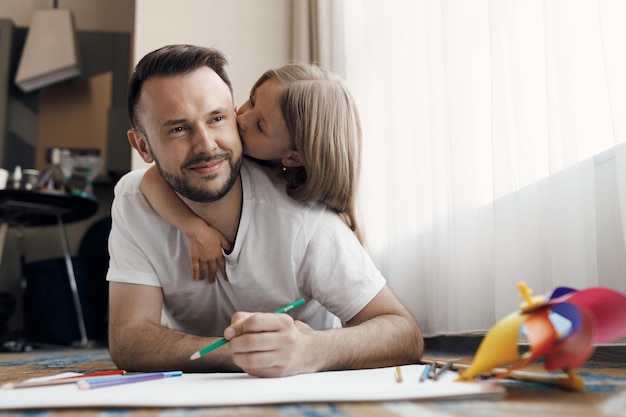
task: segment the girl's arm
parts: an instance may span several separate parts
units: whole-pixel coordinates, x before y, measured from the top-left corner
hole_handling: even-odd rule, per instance
[[[225,268],[225,263],[221,247],[229,248],[229,243],[220,232],[211,227],[188,208],[165,181],[156,168],[152,166],[145,174],[141,183],[141,191],[157,213],[173,226],[181,230],[188,240],[190,261],[192,268],[192,279],[201,281],[208,272],[209,282],[215,282],[217,267],[222,272],[223,278],[227,279]]]

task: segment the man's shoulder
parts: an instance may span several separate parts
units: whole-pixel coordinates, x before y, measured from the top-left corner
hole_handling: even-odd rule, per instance
[[[271,206],[280,211],[285,211],[294,215],[298,215],[298,212],[314,210],[317,211],[324,211],[326,206],[318,202],[305,202],[296,200],[288,196],[285,184],[275,178],[263,167],[252,161],[245,160],[241,170],[243,187],[244,199],[251,199],[262,205]]]
[[[136,169],[129,172],[122,176],[118,181],[115,186],[115,195],[118,196],[124,194],[130,193],[134,193],[140,191],[140,187],[141,181],[144,175],[148,168],[142,168],[140,169]]]
[[[241,175],[245,177],[249,177],[250,180],[255,181],[261,181],[263,182],[268,181],[272,182],[272,180],[267,172],[264,168],[254,161],[248,159],[244,159],[241,168]]]
[[[125,221],[125,227],[130,227],[134,229],[149,230],[153,231],[158,229],[162,223],[167,224],[156,212],[150,204],[142,192],[140,186],[144,175],[147,169],[143,168],[130,171],[122,176],[116,184],[111,208],[112,216],[119,221]]]
[[[268,193],[275,194],[275,198],[287,197],[284,187],[272,178],[265,169],[253,161],[245,160],[241,168],[241,175],[244,186],[244,195],[250,197],[267,197]]]

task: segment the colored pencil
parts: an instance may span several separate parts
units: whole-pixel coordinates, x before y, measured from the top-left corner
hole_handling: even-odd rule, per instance
[[[190,356],[190,360],[195,360],[216,349],[219,347],[228,343],[228,340],[225,338],[221,338],[215,342],[197,351]],[[273,313],[278,314],[285,313],[298,307],[304,304],[305,302],[304,298],[299,298],[299,299],[274,311]]]
[[[173,377],[182,376],[182,371],[171,371],[167,372],[160,372],[140,374],[127,375],[109,378],[104,378],[96,380],[90,379],[86,379],[78,381],[78,386],[80,390],[94,389],[121,385],[148,381]]]
[[[403,382],[403,378],[400,366],[396,366],[395,371],[396,369],[396,382],[400,383]]]
[[[506,368],[494,368],[484,373],[488,377],[497,377],[504,373],[508,374],[506,378],[512,380],[542,384],[551,386],[555,386],[567,389],[568,377],[559,373],[555,374],[551,373],[515,370],[511,372]],[[461,373],[472,366],[468,364],[454,363],[450,365],[450,369]],[[428,366],[434,362],[430,360],[422,360],[422,363]]]
[[[423,382],[429,378],[430,373],[431,369],[431,365],[430,364],[426,364],[428,365],[425,365],[422,373],[419,380],[421,382]]]
[[[439,364],[435,361],[431,367],[428,377],[431,379],[436,381],[437,379],[437,375],[436,371]]]
[[[449,370],[451,369],[454,364],[455,360],[453,358],[452,360],[448,360],[440,369],[437,373],[438,378],[439,377]]]
[[[0,386],[3,389],[15,389],[39,387],[51,386],[58,385],[75,383],[81,380],[88,379],[92,379],[104,377],[111,377],[124,375],[127,372],[123,370],[111,370],[107,371],[94,372],[54,379],[44,380],[13,382],[5,383]]]

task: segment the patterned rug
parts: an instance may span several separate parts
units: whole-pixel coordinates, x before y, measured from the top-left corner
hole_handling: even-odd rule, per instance
[[[265,416],[296,417],[340,417],[435,416],[439,417],[468,416],[526,416],[534,414],[540,416],[615,416],[626,417],[626,372],[623,361],[590,361],[576,373],[585,379],[586,387],[583,392],[566,392],[552,386],[530,382],[507,380],[501,382],[507,389],[506,399],[497,401],[456,401],[422,402],[306,404],[253,407],[228,407],[184,409],[47,410],[28,410],[12,415],[23,416],[89,416],[93,415],[122,417],[129,416],[238,416],[255,417]],[[54,348],[28,352],[0,353],[0,383],[67,372],[91,372],[115,369],[106,348],[81,349],[77,348]],[[453,353],[427,350],[424,360],[443,362],[453,358],[457,364],[468,365],[471,361],[471,356],[457,356]],[[542,372],[541,363],[535,363],[527,370]]]

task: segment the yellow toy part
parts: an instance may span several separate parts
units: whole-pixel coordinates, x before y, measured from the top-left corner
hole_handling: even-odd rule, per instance
[[[494,368],[519,360],[520,356],[517,344],[518,340],[520,326],[528,320],[530,316],[526,314],[519,314],[519,312],[514,312],[497,322],[487,334],[482,341],[475,356],[470,368],[466,370],[460,375],[459,380],[464,381],[468,381],[477,377],[481,374]]]
[[[557,340],[557,333],[548,316],[548,310],[544,309],[530,314],[524,324],[529,344],[529,351],[525,354],[521,356],[522,360],[510,366],[507,371],[498,375],[497,378],[500,379],[506,378],[513,371],[522,368],[538,358],[544,355],[553,348]]]
[[[546,298],[543,296],[532,296],[533,291],[529,288],[525,282],[518,282],[517,287],[519,292],[524,301],[520,306],[521,313],[526,313],[533,310],[540,308],[546,304]]]

